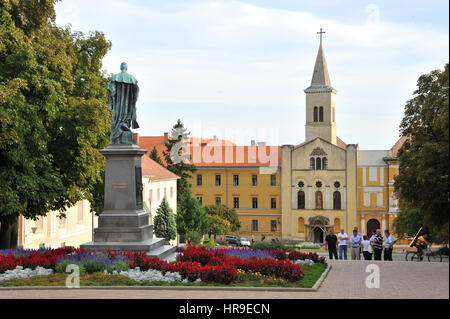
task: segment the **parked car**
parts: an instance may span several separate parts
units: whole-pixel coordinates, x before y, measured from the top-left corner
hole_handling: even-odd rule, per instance
[[[235,245],[239,245],[240,243],[239,237],[234,235],[227,235],[226,234],[225,239],[229,244]]]
[[[239,246],[251,247],[249,246],[251,245],[249,239],[244,237],[241,237],[239,240]]]

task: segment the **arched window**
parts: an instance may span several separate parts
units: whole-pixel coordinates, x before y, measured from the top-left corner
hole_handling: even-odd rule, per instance
[[[304,191],[300,190],[298,193],[298,209],[305,209],[305,195]]]
[[[312,156],[310,159],[310,168],[311,170],[315,170],[315,160]]]
[[[340,210],[341,208],[341,195],[339,191],[335,191],[333,194],[333,209],[336,210]]]
[[[317,157],[316,162],[316,168],[317,170],[321,170],[321,158],[319,157]]]
[[[323,112],[324,110],[322,106],[319,108],[319,122],[323,122],[324,120],[323,116]]]
[[[314,107],[313,116],[314,117],[313,120],[314,122],[318,122],[318,107]]]
[[[323,209],[323,196],[321,191],[317,191],[315,194],[315,203],[316,209]]]
[[[323,166],[322,164],[324,170],[327,170],[328,168],[328,161],[326,157],[323,157],[322,162]]]
[[[303,218],[301,216],[298,220],[298,232],[300,233],[304,232],[305,227],[305,223]]]

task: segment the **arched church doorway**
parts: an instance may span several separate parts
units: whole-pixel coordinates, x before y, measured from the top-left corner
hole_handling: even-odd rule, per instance
[[[376,219],[370,219],[367,223],[367,232],[368,236],[370,236],[372,235],[372,231],[376,231],[377,229],[381,229],[380,226],[380,222]]]
[[[317,227],[313,229],[313,241],[314,243],[318,243],[323,244],[324,242],[324,232],[321,228]]]

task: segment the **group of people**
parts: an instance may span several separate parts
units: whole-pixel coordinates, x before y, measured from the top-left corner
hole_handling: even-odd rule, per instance
[[[338,259],[338,249],[339,251],[339,259],[347,260],[347,254],[348,246],[350,246],[351,256],[351,260],[361,260],[361,250],[365,260],[377,260],[382,260],[383,251],[384,249],[384,260],[388,261],[392,261],[392,257],[393,247],[397,239],[387,230],[384,231],[384,236],[382,236],[380,228],[372,232],[370,239],[367,235],[362,236],[357,227],[355,227],[351,236],[350,237],[346,234],[344,229],[341,229],[337,237],[332,229],[325,239],[325,245],[328,249],[330,259]]]

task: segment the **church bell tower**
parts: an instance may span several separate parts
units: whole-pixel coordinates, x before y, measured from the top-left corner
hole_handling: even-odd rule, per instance
[[[303,91],[306,93],[306,119],[305,132],[306,142],[307,142],[319,137],[335,145],[336,145],[336,133],[335,110],[336,105],[335,98],[337,92],[331,85],[324,53],[322,45],[322,35],[324,33],[320,28],[320,44],[316,60],[311,85]]]

